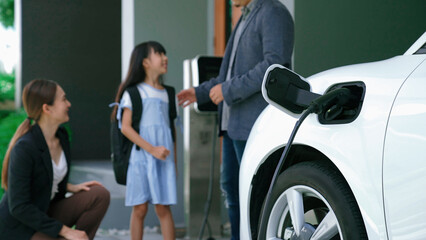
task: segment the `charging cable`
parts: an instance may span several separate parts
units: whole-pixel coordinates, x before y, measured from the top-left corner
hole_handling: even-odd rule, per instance
[[[278,176],[281,171],[282,167],[289,152],[297,132],[302,123],[309,114],[313,113],[320,114],[325,111],[336,105],[343,105],[351,99],[351,93],[349,89],[345,88],[340,88],[332,91],[319,97],[311,102],[309,106],[303,113],[295,125],[285,148],[281,156],[277,166],[274,173],[268,192],[265,199],[264,206],[261,213],[261,218],[260,227],[258,233],[258,240],[263,240],[265,236],[260,236],[266,226],[265,221],[267,221],[266,216],[265,209],[270,203],[270,196],[273,188],[277,180]]]
[[[217,133],[218,117],[216,114],[215,120],[213,136],[212,141],[212,152],[210,164],[210,171],[209,182],[207,199],[205,204],[204,213],[204,219],[200,229],[199,236],[198,240],[202,240],[202,239],[204,232],[205,226],[207,225],[209,233],[209,238],[206,239],[209,240],[214,240],[210,226],[208,222],[208,217],[210,210],[212,200],[213,186],[214,175],[215,155],[216,143],[217,137]]]

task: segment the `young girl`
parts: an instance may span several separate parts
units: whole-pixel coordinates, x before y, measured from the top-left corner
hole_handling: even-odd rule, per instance
[[[67,99],[64,91],[56,82],[47,80],[38,79],[30,82],[25,86],[22,95],[23,104],[28,117],[17,129],[10,143],[4,159],[2,173],[2,186],[6,191],[0,203],[0,239],[4,240],[21,239],[29,239],[33,240],[44,239],[93,239],[109,204],[110,198],[109,192],[98,182],[92,181],[75,185],[67,182],[70,170],[70,145],[66,130],[61,125],[69,120],[68,111],[72,104]],[[74,193],[71,197],[65,198],[66,191]],[[75,225],[75,229],[70,228]]]
[[[130,64],[126,79],[120,86],[115,100],[120,103],[114,115],[119,121],[123,135],[135,144],[132,149],[128,167],[125,206],[133,206],[130,222],[131,240],[142,239],[144,221],[148,208],[148,202],[154,204],[156,213],[160,221],[163,238],[169,240],[175,239],[175,230],[170,205],[176,204],[177,200],[176,193],[176,160],[175,143],[172,136],[176,133],[171,131],[169,115],[169,101],[167,91],[161,81],[161,76],[167,72],[167,61],[166,52],[162,45],[157,42],[152,41],[142,43],[136,46],[131,55]],[[132,104],[129,93],[125,89],[136,85],[142,98],[143,111],[138,133],[132,127]],[[140,147],[140,151],[135,147]]]

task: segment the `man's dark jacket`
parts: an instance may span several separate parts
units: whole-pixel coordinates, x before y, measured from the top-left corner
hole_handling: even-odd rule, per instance
[[[293,48],[294,36],[294,26],[292,18],[285,6],[277,0],[257,0],[256,4],[248,16],[236,50],[233,67],[230,80],[225,82],[235,35],[235,30],[232,33],[228,41],[223,60],[220,68],[220,72],[217,77],[205,82],[195,89],[198,104],[202,104],[209,101],[209,92],[211,88],[222,82],[222,88],[224,99],[230,108],[230,115],[228,125],[228,134],[232,140],[247,140],[249,134],[255,121],[259,115],[267,105],[261,93],[261,86],[265,72],[270,65],[275,64],[279,64],[290,67]],[[219,106],[220,121],[222,110],[222,102]],[[235,29],[239,28],[240,19]]]

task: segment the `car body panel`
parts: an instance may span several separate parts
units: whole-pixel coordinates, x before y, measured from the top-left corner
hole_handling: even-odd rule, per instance
[[[391,112],[386,134],[383,169],[384,202],[386,211],[387,225],[390,239],[424,239],[426,235],[426,195],[424,192],[426,181],[426,115],[426,61],[419,66],[404,84],[398,94]]]
[[[404,55],[377,62],[347,66],[326,71],[312,76],[306,79],[310,84],[312,92],[322,94],[334,84],[348,82],[363,82],[366,86],[366,92],[362,109],[358,117],[352,123],[323,125],[318,122],[318,117],[313,114],[309,115],[300,128],[293,143],[295,145],[307,145],[317,150],[326,156],[339,170],[345,178],[354,194],[364,220],[369,239],[387,239],[385,218],[383,202],[382,175],[382,161],[385,135],[390,111],[396,96],[401,86],[414,70],[418,66],[424,61],[426,55]],[[287,142],[299,115],[293,114],[287,114],[270,105],[262,113],[257,120],[248,139],[241,165],[240,174],[241,239],[251,239],[250,230],[250,201],[251,185],[253,178],[260,166],[270,154],[283,147]]]

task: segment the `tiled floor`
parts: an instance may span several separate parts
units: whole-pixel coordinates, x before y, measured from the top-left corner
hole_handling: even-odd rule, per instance
[[[96,180],[100,182],[110,191],[111,197],[110,207],[103,220],[96,236],[94,240],[126,240],[130,239],[130,234],[128,229],[131,210],[131,207],[124,207],[124,201],[125,189],[123,186],[116,184],[112,171],[111,162],[106,160],[107,161],[87,161],[81,162],[75,161],[73,164],[70,177],[70,181],[76,183],[91,180]],[[148,213],[146,221],[150,218],[151,226],[147,225],[144,229],[144,240],[161,240],[163,239],[158,230],[158,223],[152,223],[157,221],[154,211]],[[191,238],[178,235],[186,235],[177,233],[178,240],[186,240],[199,239],[196,237]],[[183,223],[175,223],[178,230],[185,231],[185,227]],[[224,240],[225,238],[214,236],[214,240]],[[205,237],[201,240],[208,240],[207,232],[205,232]]]
[[[110,229],[108,230],[100,229],[97,234],[94,240],[126,240],[130,239],[129,232],[128,230],[122,230]],[[144,236],[143,240],[161,240],[163,239],[161,235],[157,231],[157,229],[153,228],[145,228]],[[230,239],[228,238],[222,238],[222,237],[209,239],[207,235],[201,239],[204,240],[221,240]],[[177,238],[177,240],[190,240],[189,236],[182,238]],[[198,240],[198,238],[190,238],[195,240],[196,239]]]
[[[104,229],[100,229],[97,234],[95,238],[95,240],[126,240],[130,239],[129,232],[129,230],[124,230],[110,229],[106,230]],[[156,232],[155,233],[155,229],[152,230],[145,228],[144,237],[145,240],[162,240],[162,235]]]

